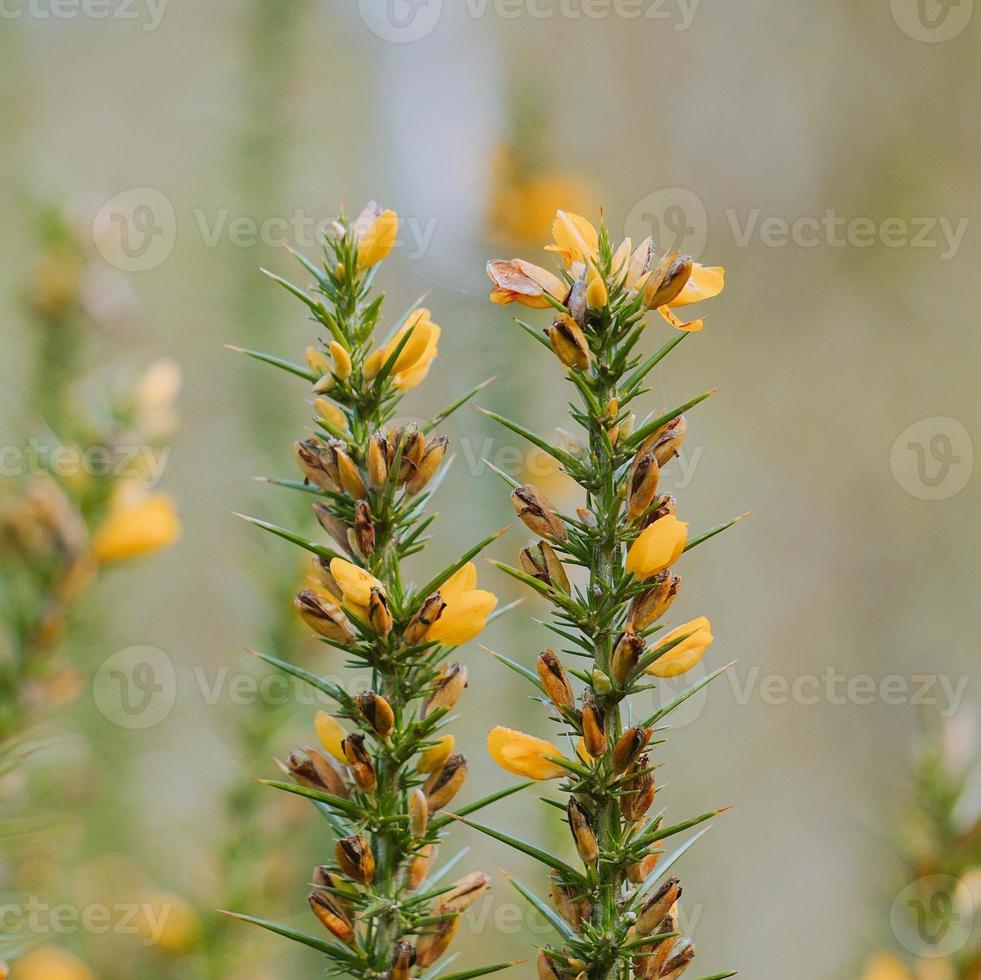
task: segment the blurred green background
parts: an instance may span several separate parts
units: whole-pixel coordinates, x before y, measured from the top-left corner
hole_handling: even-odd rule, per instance
[[[37,201],[63,203],[84,227],[121,213],[131,239],[102,245],[102,260],[124,272],[142,308],[136,326],[94,338],[92,365],[173,357],[183,368],[182,423],[163,479],[186,525],[178,547],[101,582],[95,600],[105,622],[98,643],[80,653],[90,671],[119,650],[144,645],[162,650],[176,666],[176,705],[159,725],[131,732],[112,724],[84,695],[68,727],[86,734],[88,749],[62,748],[61,767],[89,752],[86,786],[55,778],[73,828],[53,852],[43,888],[79,905],[109,893],[131,902],[127,874],[204,909],[205,936],[171,956],[121,935],[55,937],[84,956],[99,977],[223,976],[237,980],[318,975],[318,958],[287,961],[287,943],[241,931],[251,964],[216,968],[208,962],[209,909],[232,901],[221,854],[231,833],[227,793],[275,766],[252,752],[249,715],[266,709],[235,693],[234,678],[255,670],[241,649],[269,638],[299,570],[288,546],[257,539],[230,511],[289,521],[291,503],[251,481],[253,474],[292,474],[288,445],[308,426],[304,387],[223,349],[226,343],[259,346],[297,360],[312,334],[299,306],[259,274],[259,266],[292,273],[278,239],[314,252],[314,225],[374,197],[402,216],[400,246],[381,272],[391,318],[422,294],[445,332],[431,379],[406,402],[420,417],[492,374],[484,404],[550,432],[563,423],[567,395],[556,364],[486,301],[485,259],[498,255],[543,261],[551,208],[603,208],[612,231],[692,251],[729,272],[727,290],[659,375],[646,407],[670,406],[712,386],[720,392],[691,415],[688,442],[670,477],[685,518],[700,529],[751,509],[753,517],[687,559],[676,621],[709,614],[717,637],[706,667],[739,661],[692,709],[663,751],[671,814],[735,805],[683,864],[687,913],[703,974],[732,967],[758,979],[850,977],[866,952],[887,942],[897,860],[887,832],[906,799],[918,704],[968,725],[977,701],[981,484],[972,466],[981,413],[978,366],[981,25],[971,3],[818,3],[573,0],[334,4],[281,0],[62,5],[11,0],[0,19],[3,352],[0,391],[3,445],[22,444],[32,340],[20,300],[36,256]],[[515,469],[527,449],[466,410],[447,425],[458,453],[425,569],[513,518],[505,487],[479,460]],[[243,847],[256,905],[244,910],[306,925],[305,881],[324,844],[315,816],[289,806],[262,815]],[[493,723],[531,727],[525,690],[473,644],[465,653],[472,677],[456,739],[472,760],[470,793],[506,783],[481,744]],[[505,956],[525,958],[536,933],[499,878],[493,903],[473,919],[462,965]],[[546,642],[533,603],[493,625],[483,642],[527,664]],[[528,796],[491,812],[493,820],[542,841],[558,833],[550,812]],[[310,736],[313,707],[292,700],[276,713],[275,754]],[[468,866],[520,869],[513,855],[457,832]],[[517,592],[488,566],[481,579],[509,599]],[[524,539],[516,528],[494,550],[509,561]],[[286,834],[282,866],[270,869],[261,856]],[[667,327],[652,324],[650,347],[665,340]]]

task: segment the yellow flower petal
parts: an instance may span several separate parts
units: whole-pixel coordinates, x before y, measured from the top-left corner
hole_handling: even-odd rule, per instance
[[[476,588],[477,582],[477,568],[475,562],[468,562],[447,579],[439,589],[441,595],[448,604],[459,600],[463,593]]]
[[[346,764],[347,760],[341,745],[342,741],[346,738],[348,733],[336,719],[325,711],[318,711],[315,717],[315,729],[319,740],[324,749],[341,762]]]
[[[497,726],[488,734],[487,745],[490,754],[496,763],[508,772],[538,780],[554,779],[565,775],[566,771],[561,766],[550,760],[554,758],[563,758],[562,753],[551,743],[543,739],[501,726]]]
[[[675,515],[669,514],[655,521],[640,534],[628,551],[626,569],[640,579],[645,579],[669,567],[683,553],[687,540],[687,523],[679,521]]]
[[[314,400],[314,408],[319,417],[328,422],[336,429],[346,432],[349,428],[347,418],[341,409],[327,398],[321,396]]]
[[[594,226],[585,218],[576,214],[559,210],[553,222],[552,230],[554,245],[546,246],[546,250],[555,251],[561,254],[564,263],[568,268],[575,262],[588,263],[596,259],[598,252],[598,234]]]
[[[17,961],[13,974],[13,980],[92,980],[93,975],[81,961],[67,952],[56,947],[48,945],[43,945],[35,948]]]
[[[417,763],[417,770],[422,773],[431,773],[441,768],[453,752],[455,745],[454,735],[446,735],[441,737],[437,743],[421,754]]]
[[[393,210],[386,210],[381,212],[364,233],[359,235],[358,252],[358,268],[363,269],[370,268],[383,260],[391,251],[395,244],[398,231],[398,216]]]
[[[684,332],[696,332],[701,331],[705,322],[701,319],[686,322],[677,317],[668,306],[662,306],[658,308],[658,313],[674,328]]]
[[[94,536],[92,547],[93,555],[98,562],[104,563],[141,557],[168,546],[177,540],[181,532],[181,526],[176,514],[173,502],[167,494],[154,494],[135,504],[131,504],[113,512]]]
[[[562,280],[545,269],[532,263],[517,258],[509,262],[504,260],[493,260],[487,263],[486,270],[494,285],[490,295],[491,301],[503,305],[515,302],[530,308],[546,308],[551,305],[546,298],[546,294],[560,301],[565,298],[568,288]]]
[[[707,267],[694,263],[690,277],[681,292],[669,305],[676,308],[713,298],[724,290],[725,270],[721,267]]]
[[[685,673],[698,664],[713,641],[710,621],[706,617],[701,616],[671,631],[656,645],[655,650],[664,647],[683,636],[687,637],[648,666],[646,672],[651,675],[662,678],[671,678]]]
[[[331,560],[330,571],[342,591],[345,605],[352,604],[356,606],[366,607],[369,605],[371,588],[380,588],[384,593],[384,588],[381,582],[369,573],[348,561],[339,557]]]
[[[447,605],[440,617],[427,631],[426,639],[450,647],[462,645],[477,636],[484,628],[490,614],[497,605],[497,596],[486,590],[475,589],[463,593],[460,598]]]

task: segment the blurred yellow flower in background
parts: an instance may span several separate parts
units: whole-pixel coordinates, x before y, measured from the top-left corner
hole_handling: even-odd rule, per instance
[[[35,948],[14,964],[11,980],[94,980],[92,973],[81,961],[71,954],[55,946],[43,945]]]
[[[145,942],[170,955],[180,955],[188,952],[200,937],[201,925],[197,912],[184,898],[168,892],[156,891],[146,896],[141,903],[141,914],[137,922],[140,934]]]
[[[502,726],[497,726],[488,734],[487,745],[490,755],[499,766],[511,773],[538,780],[548,780],[561,777],[567,773],[562,766],[551,760],[564,757],[558,748],[546,740]]]
[[[174,543],[180,535],[181,528],[172,499],[168,494],[158,493],[149,496],[135,503],[123,504],[111,512],[108,518],[93,536],[92,554],[99,563],[107,563],[135,558],[150,554]]]
[[[861,980],[913,980],[912,974],[896,956],[888,953],[881,953],[872,957],[866,965]]]

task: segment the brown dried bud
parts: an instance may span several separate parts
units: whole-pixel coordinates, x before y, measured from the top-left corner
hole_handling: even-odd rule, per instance
[[[425,835],[428,825],[429,810],[426,796],[422,789],[417,787],[410,796],[409,803],[409,815],[410,829],[414,837],[420,838]]]
[[[541,540],[537,544],[526,547],[519,554],[519,565],[525,573],[566,594],[570,594],[570,584],[565,569],[551,545],[547,541]]]
[[[424,786],[430,814],[448,805],[462,786],[467,776],[468,766],[464,756],[458,754],[450,757],[442,767],[431,775]]]
[[[536,962],[538,980],[561,980],[561,975],[556,968],[552,960],[544,950],[540,950]]]
[[[359,733],[352,733],[345,738],[341,744],[353,776],[360,789],[365,792],[373,792],[377,787],[377,776],[370,755],[365,747],[365,736]]]
[[[416,956],[417,966],[424,968],[431,966],[440,959],[449,947],[459,926],[459,917],[432,924],[428,931],[422,933],[417,940],[416,947]]]
[[[655,980],[660,977],[661,973],[673,950],[677,941],[677,937],[662,940],[647,946],[640,947],[640,951],[646,954],[634,960],[634,976],[640,980]],[[669,913],[658,928],[658,934],[665,934],[678,931],[678,924],[676,918]]]
[[[368,611],[368,618],[372,627],[379,636],[387,636],[393,628],[393,619],[389,609],[387,599],[383,591],[376,587],[372,587],[370,591]]]
[[[577,510],[577,515],[582,523],[588,528],[595,529],[598,527],[598,522],[594,513],[590,510],[585,508],[579,507]]]
[[[673,956],[664,966],[660,975],[663,980],[677,980],[682,975],[693,960],[695,956],[695,949],[693,945],[689,944],[683,948],[680,952]]]
[[[613,757],[614,771],[621,774],[633,763],[648,744],[652,733],[651,729],[634,726],[626,730],[618,740],[614,748]]]
[[[313,503],[313,510],[320,525],[340,547],[346,551],[350,552],[347,533],[349,528],[330,511],[329,505],[319,500]]]
[[[536,662],[536,667],[539,678],[546,693],[555,705],[561,708],[573,709],[575,703],[574,694],[568,674],[555,652],[550,648],[541,653]]]
[[[314,578],[320,582],[332,595],[338,597],[342,595],[343,591],[330,570],[330,559],[326,557],[317,555],[312,557],[312,569]]]
[[[334,441],[331,445],[331,451],[336,461],[341,486],[348,495],[354,498],[363,498],[367,492],[367,488],[358,468],[354,461],[340,442]]]
[[[683,442],[687,431],[687,420],[684,415],[680,415],[663,426],[646,438],[639,452],[644,453],[653,451],[659,466],[663,467],[671,460]]]
[[[641,861],[632,864],[627,867],[627,874],[628,880],[635,884],[640,884],[644,882],[658,864],[661,854],[660,852],[653,852],[644,857]]]
[[[624,791],[620,797],[620,806],[623,816],[630,821],[637,821],[642,819],[653,803],[656,792],[656,788],[652,774],[648,771],[649,761],[647,755],[641,755],[630,768],[623,786]]]
[[[583,700],[582,719],[583,735],[586,751],[595,758],[604,754],[607,744],[605,728],[606,713],[604,708],[592,698],[588,697]]]
[[[567,530],[564,523],[559,517],[554,507],[538,489],[529,483],[515,489],[512,494],[512,503],[520,519],[535,533],[545,537],[554,537],[563,541],[567,539]]]
[[[653,269],[644,286],[643,293],[643,302],[647,309],[655,309],[669,303],[678,296],[687,283],[691,275],[693,263],[692,257],[675,252],[664,255],[657,266]]]
[[[355,936],[353,926],[343,914],[330,894],[320,889],[315,889],[308,894],[308,901],[313,912],[318,919],[337,939],[350,944],[354,942]]]
[[[409,494],[416,494],[426,487],[436,473],[443,461],[449,441],[446,436],[437,436],[430,440],[415,472],[408,481],[406,488]]]
[[[586,294],[587,290],[585,279],[578,279],[572,284],[566,303],[567,307],[578,326],[584,329],[588,307]]]
[[[643,638],[629,630],[621,636],[616,645],[611,660],[611,676],[622,689],[629,682],[646,647]]]
[[[393,709],[386,698],[372,691],[360,693],[355,699],[358,708],[377,735],[384,739],[390,735],[394,728],[395,719]]]
[[[348,789],[342,773],[334,762],[313,749],[307,749],[306,751],[296,750],[290,753],[287,762],[287,769],[296,782],[308,788],[326,791],[332,795],[344,797],[348,796]]]
[[[416,962],[416,954],[414,946],[409,941],[401,940],[393,946],[393,957],[389,980],[408,980],[412,968]]]
[[[310,439],[294,444],[294,455],[305,478],[312,483],[324,490],[339,491],[338,474],[323,446],[318,440]]]
[[[652,935],[657,934],[662,923],[682,894],[682,890],[679,879],[671,876],[661,887],[657,892],[646,901],[637,916],[636,929],[640,935]]]
[[[583,897],[574,899],[569,890],[562,886],[553,871],[551,877],[550,886],[552,899],[556,909],[565,921],[574,929],[578,931],[582,923],[590,918],[591,912],[590,905],[587,899]]]
[[[596,836],[592,829],[587,811],[574,797],[570,797],[567,806],[567,816],[570,827],[580,859],[587,865],[592,865],[597,861],[599,852]]]
[[[371,513],[370,506],[367,500],[362,499],[358,501],[355,507],[355,521],[354,530],[356,543],[361,554],[364,558],[369,558],[374,554],[376,539],[375,528]]]
[[[406,646],[413,646],[423,641],[428,630],[439,618],[446,607],[446,603],[438,591],[428,596],[418,611],[413,617],[406,628],[403,635],[403,641]]]
[[[366,886],[373,880],[375,872],[375,859],[367,840],[360,834],[339,839],[335,847],[335,858],[342,873],[361,884]]]
[[[588,342],[582,329],[571,316],[561,314],[545,332],[551,346],[561,362],[567,367],[585,371],[589,368],[591,357]]]
[[[457,663],[451,665],[444,670],[436,681],[434,691],[425,703],[424,717],[428,717],[435,711],[442,709],[447,711],[451,710],[458,700],[467,685],[467,668]]]
[[[387,445],[384,435],[377,431],[369,439],[367,454],[367,470],[371,487],[377,490],[385,486],[388,478]]]
[[[312,590],[303,590],[295,597],[294,604],[301,617],[315,632],[334,643],[341,644],[351,644],[356,638],[356,634],[349,620],[340,607],[330,602]]]
[[[680,584],[680,578],[666,571],[659,574],[654,580],[654,585],[647,591],[633,599],[629,619],[630,628],[637,631],[643,631],[663,616],[676,598]]]
[[[426,878],[437,851],[435,845],[426,844],[417,851],[410,863],[407,879],[407,887],[411,890],[417,890]]]
[[[480,870],[469,874],[458,881],[450,891],[440,898],[433,910],[434,915],[460,914],[475,904],[489,887],[490,879],[488,875]]]
[[[638,521],[652,505],[656,497],[659,480],[660,467],[653,451],[637,455],[631,468],[628,480],[628,516],[631,521]]]
[[[390,469],[395,466],[395,456],[401,451],[397,482],[400,486],[407,482],[417,471],[425,450],[425,438],[414,423],[399,427],[391,432],[387,440],[387,461]]]

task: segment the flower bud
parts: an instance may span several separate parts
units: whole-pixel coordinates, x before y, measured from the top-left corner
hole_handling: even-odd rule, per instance
[[[620,804],[621,812],[627,821],[637,821],[642,819],[650,808],[654,800],[656,788],[652,774],[648,771],[649,761],[647,755],[640,755],[627,772],[623,785],[623,792],[620,798]]]
[[[435,711],[442,709],[447,711],[451,710],[458,700],[467,684],[467,668],[454,663],[444,670],[435,683],[435,689],[426,702],[424,710],[424,717],[428,717]]]
[[[661,573],[655,578],[653,587],[644,593],[635,597],[632,602],[629,620],[629,625],[632,630],[643,631],[663,616],[676,598],[680,584],[680,578],[667,571]]]
[[[339,839],[335,847],[335,858],[342,873],[363,885],[367,885],[373,880],[375,871],[375,860],[367,840],[361,835],[353,835]]]
[[[335,893],[342,892],[354,898],[358,896],[358,890],[352,882],[342,877],[328,867],[323,865],[313,869],[312,882],[328,891],[331,901],[339,912],[346,918],[351,919],[349,903]]]
[[[574,797],[570,797],[567,806],[567,817],[579,857],[586,865],[592,865],[597,861],[599,852],[597,840],[590,824],[588,813],[585,809]]]
[[[629,630],[621,636],[616,645],[611,660],[611,675],[621,689],[628,684],[645,649],[645,642],[641,637]]]
[[[590,683],[595,693],[604,696],[612,691],[612,684],[608,675],[598,668],[594,667],[590,675]]]
[[[377,775],[369,754],[365,747],[365,737],[359,733],[353,733],[343,740],[342,746],[353,776],[360,789],[365,792],[373,792],[377,787]]]
[[[367,469],[371,486],[376,490],[380,489],[387,483],[388,475],[387,448],[386,441],[382,433],[376,432],[369,439],[367,454]]]
[[[636,457],[629,474],[628,483],[628,516],[631,521],[637,521],[652,506],[657,494],[660,468],[654,452],[647,452]]]
[[[459,918],[457,917],[436,923],[430,926],[418,937],[416,945],[416,954],[417,966],[424,968],[431,966],[439,960],[449,947],[459,926]]]
[[[340,380],[345,380],[352,374],[352,361],[349,353],[341,344],[336,341],[331,341],[329,347],[333,363],[333,372]]]
[[[679,879],[671,876],[656,893],[647,900],[638,914],[636,928],[640,935],[653,935],[658,933],[661,924],[680,897],[682,893]]]
[[[575,703],[574,694],[568,674],[555,652],[550,648],[541,653],[536,662],[536,667],[539,678],[546,693],[555,705],[560,708],[572,709]]]
[[[417,763],[417,769],[420,773],[429,774],[441,768],[452,754],[455,746],[455,740],[453,735],[444,735],[422,752]]]
[[[311,371],[319,375],[322,375],[330,372],[330,364],[325,354],[315,347],[311,345],[306,348],[305,353],[305,359],[307,364]]]
[[[490,881],[489,876],[480,870],[469,874],[457,882],[451,890],[440,898],[433,910],[433,915],[460,914],[475,904],[488,888]]]
[[[343,776],[335,765],[330,760],[314,750],[309,749],[305,752],[295,750],[291,752],[287,762],[288,771],[297,783],[308,788],[325,791],[335,796],[346,797],[348,792]]]
[[[446,603],[438,591],[428,596],[407,626],[403,635],[403,643],[408,646],[413,646],[423,641],[428,630],[439,618],[446,607]]]
[[[621,774],[632,764],[647,745],[652,733],[650,729],[634,726],[626,730],[618,740],[614,748],[613,757],[614,771]]]
[[[322,489],[336,492],[339,488],[339,484],[335,470],[328,462],[328,458],[321,445],[317,440],[310,439],[294,444],[294,456],[305,478],[310,482]]]
[[[663,969],[675,946],[676,938],[670,938],[638,948],[638,953],[644,955],[638,955],[634,960],[633,972],[636,980],[657,980],[661,975]],[[666,934],[678,931],[678,923],[674,916],[669,913],[658,928],[658,934]]]
[[[313,510],[319,524],[341,548],[350,553],[350,547],[348,541],[348,527],[332,513],[328,505],[320,500],[313,502]]]
[[[420,838],[425,836],[428,824],[428,802],[422,789],[417,787],[409,798],[409,819],[411,832],[414,837]]]
[[[661,855],[659,851],[649,854],[640,861],[634,863],[628,866],[627,871],[627,876],[629,881],[635,884],[642,884],[655,868],[659,861]]]
[[[526,484],[515,489],[512,494],[512,503],[520,519],[535,533],[545,537],[553,537],[564,541],[567,537],[567,531],[564,523],[559,517],[553,505],[532,484]]]
[[[447,806],[455,796],[465,781],[468,769],[467,761],[463,755],[454,755],[449,758],[441,769],[431,775],[424,786],[430,814]]]
[[[524,548],[519,554],[519,565],[525,573],[566,594],[570,594],[570,584],[565,569],[551,545],[547,541],[541,540],[537,544]]]
[[[352,945],[355,937],[353,926],[341,912],[331,895],[320,889],[315,889],[308,894],[308,901],[313,912],[320,922],[339,940]]]
[[[367,488],[356,464],[339,442],[332,442],[331,447],[337,465],[341,486],[348,495],[354,498],[363,498],[367,492]]]
[[[357,502],[355,509],[355,518],[354,533],[359,552],[365,559],[370,559],[374,553],[376,540],[375,528],[371,513],[370,506],[367,500],[362,499]]]
[[[665,253],[657,266],[653,269],[644,286],[643,293],[643,301],[646,309],[654,309],[668,304],[678,296],[687,283],[692,273],[693,261],[690,255],[683,255],[676,253]]]
[[[392,968],[389,974],[389,980],[409,980],[410,972],[416,961],[416,954],[414,946],[405,940],[401,940],[394,945],[393,950]]]
[[[421,884],[425,881],[432,863],[435,859],[437,848],[431,844],[426,844],[421,847],[413,857],[410,863],[407,879],[407,887],[413,891],[419,888]]]
[[[415,472],[408,481],[406,488],[409,494],[416,494],[426,487],[437,471],[443,460],[449,441],[446,436],[438,436],[430,440]]]
[[[682,975],[693,960],[695,955],[695,949],[693,945],[689,944],[667,962],[663,968],[661,974],[661,980],[677,980]]]
[[[608,294],[605,281],[601,276],[597,274],[591,280],[587,286],[586,295],[586,300],[589,307],[593,309],[600,309],[607,305],[608,299]]]
[[[570,890],[562,885],[553,871],[550,881],[550,887],[553,903],[556,909],[565,921],[574,929],[578,931],[582,923],[589,919],[591,912],[588,900],[582,897],[574,899]]]
[[[561,314],[545,332],[551,346],[560,361],[568,368],[586,371],[590,367],[591,357],[588,342],[582,329],[571,316]]]
[[[358,708],[378,736],[385,739],[393,732],[395,719],[393,709],[386,698],[372,691],[367,691],[357,696],[355,700]]]
[[[294,604],[304,621],[316,632],[333,643],[350,644],[357,638],[350,622],[340,607],[330,602],[312,590],[303,590],[295,597]]]
[[[646,438],[639,452],[644,453],[653,451],[659,465],[663,467],[672,459],[683,442],[687,431],[687,420],[684,415],[680,415],[663,426]]]
[[[389,609],[387,599],[381,589],[371,588],[368,610],[368,616],[371,626],[379,636],[387,636],[393,628],[393,619]]]
[[[342,432],[347,431],[349,427],[348,419],[344,413],[338,406],[328,399],[322,396],[314,399],[313,406],[315,411],[320,418],[328,423],[335,429]]]
[[[607,740],[605,730],[605,723],[606,713],[604,708],[593,699],[587,697],[584,701],[582,713],[583,738],[587,752],[595,758],[603,754],[606,750]]]

